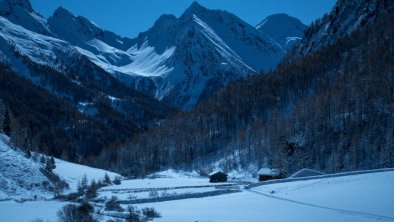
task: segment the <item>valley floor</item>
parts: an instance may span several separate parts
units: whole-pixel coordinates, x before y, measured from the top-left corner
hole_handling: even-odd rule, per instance
[[[311,180],[265,185],[254,188],[239,193],[199,199],[192,199],[149,204],[143,205],[153,207],[162,213],[162,217],[156,221],[219,221],[276,221],[347,221],[394,221],[394,190],[392,186],[394,182],[394,172],[385,172]]]
[[[267,184],[248,189],[238,182],[215,185],[208,183],[206,178],[199,178],[194,175],[180,174],[170,171],[162,174],[156,179],[142,179],[123,181],[121,185],[102,188],[99,192],[99,198],[109,198],[114,194],[124,203],[123,207],[127,207],[128,201],[132,202],[144,200],[141,204],[132,204],[138,208],[154,207],[163,217],[153,220],[159,222],[183,222],[187,221],[210,222],[268,221],[317,221],[321,222],[330,221],[355,221],[359,222],[366,221],[394,221],[394,169],[387,171],[347,176],[332,177],[282,183]],[[15,222],[30,221],[39,217],[45,221],[56,221],[56,212],[67,203],[55,201],[42,201],[18,203],[11,200],[0,202],[0,215],[2,215],[2,221]],[[189,198],[198,193],[207,193],[220,189],[232,191],[236,193],[212,195],[201,198]],[[168,201],[163,197],[179,196],[180,199]],[[104,216],[99,216],[100,221],[105,221],[110,217]],[[151,191],[157,192],[157,196],[153,197]],[[96,207],[100,207],[99,203]]]

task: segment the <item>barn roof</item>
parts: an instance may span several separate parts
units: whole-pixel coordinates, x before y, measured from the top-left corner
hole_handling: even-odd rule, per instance
[[[280,170],[278,169],[265,168],[261,168],[257,173],[259,175],[274,176],[278,176],[280,174]]]
[[[226,175],[226,174],[220,171],[215,171],[211,173],[207,176],[212,176],[216,174],[222,174]]]

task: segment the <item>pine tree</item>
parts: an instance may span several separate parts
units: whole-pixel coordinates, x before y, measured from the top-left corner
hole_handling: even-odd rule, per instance
[[[43,155],[41,155],[40,160],[40,161],[41,164],[45,164],[46,162],[45,156]]]
[[[3,132],[4,127],[5,111],[5,109],[6,111],[5,106],[2,100],[0,98],[0,133]]]
[[[5,109],[5,111],[3,123],[2,128],[4,133],[8,136],[12,135],[11,134],[12,129],[12,125],[11,118],[12,120],[12,115],[9,110],[10,109]]]
[[[56,166],[55,161],[53,157],[49,157],[51,158],[47,158],[46,161],[46,167],[45,165],[46,170],[51,171],[56,168]]]
[[[99,187],[95,180],[92,180],[91,185],[87,188],[86,193],[86,199],[90,200],[95,198],[97,195],[97,191],[99,188]]]
[[[85,173],[81,181],[81,186],[82,190],[86,190],[88,186],[88,180],[86,175]]]
[[[107,173],[105,173],[103,183],[106,185],[111,185],[111,183],[112,185],[111,180]]]

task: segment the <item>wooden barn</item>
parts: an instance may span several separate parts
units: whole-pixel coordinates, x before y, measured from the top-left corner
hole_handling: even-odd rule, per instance
[[[227,176],[228,178],[227,174],[226,174],[222,172],[214,172],[210,174],[209,173],[209,177],[210,181],[208,182],[214,183],[223,182],[227,182]]]
[[[264,181],[272,179],[277,179],[282,178],[281,171],[282,170],[277,169],[265,168],[261,168],[257,173],[259,177],[259,181]]]

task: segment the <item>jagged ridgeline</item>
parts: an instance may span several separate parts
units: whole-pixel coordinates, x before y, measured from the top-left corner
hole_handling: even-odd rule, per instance
[[[231,84],[198,105],[190,111],[166,120],[159,126],[140,136],[124,147],[117,157],[116,165],[109,164],[105,166],[130,174],[140,174],[174,166],[198,168],[202,165],[225,159],[223,167],[229,170],[254,163],[284,169],[289,172],[305,167],[316,168],[329,172],[386,167],[394,166],[394,86],[393,33],[394,17],[392,1],[372,1],[374,7],[369,7],[370,1],[359,1],[355,4],[348,4],[344,13],[335,7],[333,12],[324,17],[324,22],[318,22],[307,30],[308,36],[316,36],[327,27],[326,22],[335,23],[348,17],[360,16],[354,20],[350,34],[342,32],[331,38],[337,40],[326,43],[321,39],[322,45],[303,55],[288,55],[275,71],[246,78],[240,82]],[[296,50],[312,44],[307,41],[300,44]],[[338,1],[337,6],[344,5],[348,1]],[[103,155],[104,160],[112,155],[108,154]],[[330,36],[337,33],[329,29]],[[319,42],[316,37],[312,41]],[[362,9],[368,9],[364,14]],[[336,12],[342,16],[335,16]]]

